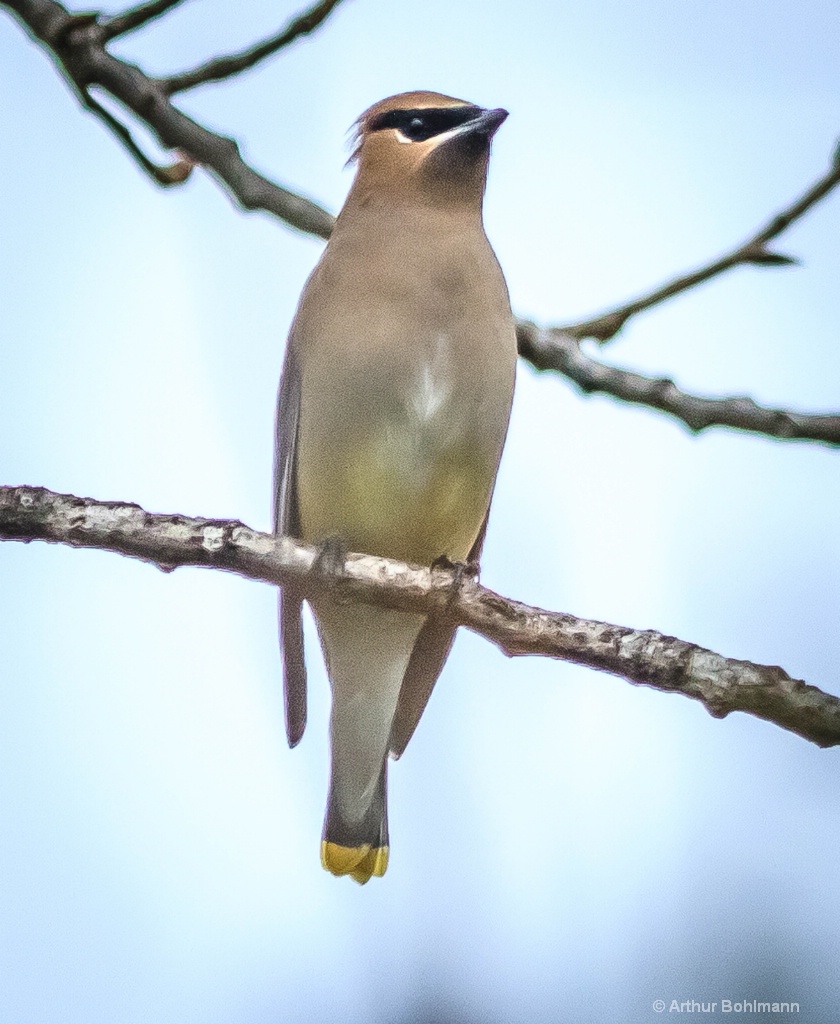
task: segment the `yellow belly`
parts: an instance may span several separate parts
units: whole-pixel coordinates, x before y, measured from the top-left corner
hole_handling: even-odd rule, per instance
[[[495,467],[489,465],[463,444],[441,446],[422,434],[405,432],[393,427],[389,430],[331,450],[328,470],[321,459],[321,471],[315,473],[303,462],[299,478],[301,511],[304,540],[315,544],[333,535],[341,538],[349,549],[427,565],[443,554],[454,560],[465,560],[479,531],[489,503]]]

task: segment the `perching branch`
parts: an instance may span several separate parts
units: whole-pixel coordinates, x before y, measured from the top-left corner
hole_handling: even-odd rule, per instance
[[[675,279],[645,296],[592,319],[558,328],[576,339],[593,338],[602,344],[613,338],[633,315],[637,314],[739,265],[774,266],[796,265],[797,258],[774,252],[766,244],[777,237],[840,184],[840,143],[836,149],[829,170],[800,197],[774,217],[747,241],[722,257],[695,271]]]
[[[840,446],[840,415],[815,415],[763,407],[748,397],[709,398],[693,395],[680,390],[672,380],[665,378],[654,379],[631,371],[605,365],[582,352],[580,341],[559,328],[541,328],[527,321],[517,321],[518,352],[539,370],[557,371],[573,381],[586,394],[597,392],[608,394],[623,401],[659,410],[679,419],[695,434],[716,425],[776,438],[816,442],[835,447]]]
[[[258,44],[239,53],[216,58],[200,65],[193,70],[161,80],[161,84],[169,96],[205,83],[222,80],[255,66],[259,62],[319,27],[342,0],[321,0],[310,9],[293,20],[280,32]]]
[[[111,551],[155,564],[167,571],[185,565],[220,568],[253,580],[271,583],[294,583],[297,590],[311,597],[323,592],[413,612],[434,612],[487,638],[508,655],[542,655],[605,671],[637,684],[684,695],[700,702],[716,718],[739,710],[767,720],[822,747],[840,745],[840,699],[789,676],[781,668],[726,658],[702,647],[650,630],[636,630],[544,610],[509,600],[468,579],[455,589],[450,571],[425,569],[368,555],[348,555],[343,572],[326,573],[315,566],[316,549],[251,529],[240,522],[148,513],[135,504],[98,502],[33,487],[0,487],[0,539],[27,542],[37,540]]]
[[[109,28],[100,24],[96,14],[74,15],[55,0],[0,0],[0,5],[14,11],[33,37],[45,47],[85,104],[102,119],[101,106],[91,102],[90,87],[99,86],[131,111],[152,130],[165,148],[180,152],[179,164],[205,164],[243,209],[268,211],[299,230],[324,238],[329,236],[334,219],[328,212],[310,200],[270,181],[244,161],[234,140],[212,132],[187,116],[175,107],[160,82],[147,75],[138,67],[109,53],[106,48]],[[156,165],[142,154],[127,130],[116,134],[144,171],[159,183]],[[113,114],[103,120],[115,131]]]
[[[323,208],[265,178],[242,159],[236,142],[207,130],[173,107],[164,81],[151,78],[135,66],[108,53],[104,45],[115,33],[131,30],[175,5],[159,0],[107,21],[95,14],[72,15],[57,0],[0,0],[0,5],[13,10],[60,66],[86,107],[100,117],[148,175],[159,184],[170,185],[184,181],[195,164],[204,164],[245,210],[266,210],[302,231],[327,239],[335,219]],[[838,445],[838,415],[813,415],[764,408],[749,398],[706,398],[682,392],[671,380],[659,380],[599,363],[583,353],[578,342],[586,336],[605,341],[614,336],[632,315],[740,264],[786,264],[794,260],[768,250],[767,244],[829,193],[840,181],[840,153],[836,153],[831,169],[801,197],[732,253],[698,271],[680,278],[642,298],[595,319],[563,328],[541,328],[522,320],[518,325],[520,354],[541,370],[551,369],[568,377],[586,393],[598,392],[674,415],[695,432],[713,426],[726,426],[768,436]],[[143,154],[126,127],[90,96],[90,85],[100,85],[154,131],[164,146],[177,152],[179,159],[169,167],[160,167]],[[339,0],[324,0],[275,38],[275,42],[316,16],[323,21]]]

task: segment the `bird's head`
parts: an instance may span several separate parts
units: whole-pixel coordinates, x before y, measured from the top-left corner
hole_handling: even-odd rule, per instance
[[[358,120],[355,150],[352,157],[359,165],[355,189],[365,194],[375,193],[384,196],[449,204],[474,203],[480,208],[486,182],[487,167],[492,137],[508,115],[504,109],[488,110],[455,98],[432,92],[417,91],[399,94],[383,100],[369,108]]]

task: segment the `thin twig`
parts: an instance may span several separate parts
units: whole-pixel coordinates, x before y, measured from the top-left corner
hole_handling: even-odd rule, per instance
[[[592,338],[603,344],[613,338],[633,315],[637,314],[739,265],[778,266],[794,265],[798,262],[795,258],[768,250],[767,243],[777,237],[840,184],[840,146],[838,146],[829,169],[815,184],[789,206],[776,215],[747,241],[722,257],[697,270],[677,278],[646,295],[595,318],[557,328],[577,339]]]
[[[150,2],[140,5],[121,14],[108,18],[103,18],[99,21],[105,39],[109,40],[137,29],[144,26],[153,20],[161,16],[185,0],[150,0]]]
[[[99,103],[85,90],[83,96],[84,105],[104,122],[139,165],[155,182],[163,186],[170,186],[180,184],[186,181],[195,165],[189,160],[183,157],[171,165],[161,166],[150,160],[136,142],[127,127]]]
[[[650,630],[636,630],[531,607],[502,597],[468,578],[456,586],[451,571],[425,569],[367,555],[348,555],[343,571],[323,573],[317,566],[315,549],[251,529],[237,521],[217,521],[174,515],[153,515],[134,504],[100,502],[32,487],[0,487],[0,540],[45,541],[112,551],[158,565],[166,570],[185,565],[219,568],[267,584],[293,583],[297,591],[309,596],[328,591],[342,598],[417,612],[434,612],[487,638],[509,655],[542,655],[597,669],[662,691],[680,693],[702,703],[715,718],[737,710],[762,718],[823,747],[840,745],[840,699],[790,677],[781,668],[725,658],[705,648]]]
[[[342,0],[321,0],[310,9],[293,20],[277,34],[246,50],[210,60],[189,71],[161,80],[162,87],[170,95],[193,88],[199,85],[228,78],[252,67],[264,59],[290,44],[300,37],[312,32],[325,20]]]
[[[608,394],[623,401],[659,410],[679,419],[695,434],[717,425],[776,438],[820,443],[834,447],[840,446],[840,414],[817,415],[763,407],[748,397],[707,398],[683,392],[671,379],[649,377],[627,370],[606,365],[584,354],[579,340],[558,328],[541,328],[527,321],[518,321],[517,336],[520,355],[540,370],[555,370],[570,379],[586,394],[597,393]]]

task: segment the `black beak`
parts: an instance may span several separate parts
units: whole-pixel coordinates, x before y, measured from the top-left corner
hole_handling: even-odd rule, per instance
[[[449,178],[469,177],[473,172],[466,169],[483,166],[485,175],[493,136],[508,116],[508,111],[501,108],[495,109],[479,109],[472,118],[443,134],[440,144],[436,146],[426,162],[428,173],[442,175]]]
[[[508,111],[500,108],[489,110],[483,110],[479,116],[465,125],[465,130],[471,133],[479,134],[484,136],[488,139],[492,138],[496,132],[508,116]]]

